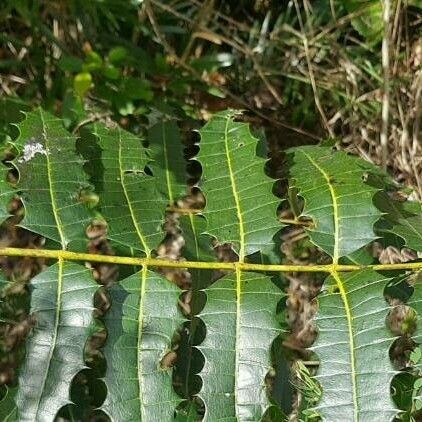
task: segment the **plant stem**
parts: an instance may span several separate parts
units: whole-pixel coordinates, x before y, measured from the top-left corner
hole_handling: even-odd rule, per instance
[[[5,248],[0,248],[0,256],[14,256],[77,261],[86,261],[99,262],[123,265],[129,265],[157,267],[182,268],[212,269],[219,270],[233,270],[265,272],[325,272],[329,273],[354,271],[369,268],[377,271],[394,270],[422,270],[422,262],[414,262],[394,264],[356,265],[329,264],[327,265],[288,265],[278,264],[270,265],[240,262],[213,262],[175,261],[163,259],[114,256],[72,252],[64,250],[53,250],[37,249],[15,248],[7,247]]]

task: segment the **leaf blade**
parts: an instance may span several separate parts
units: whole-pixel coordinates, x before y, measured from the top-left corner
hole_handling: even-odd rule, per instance
[[[101,407],[113,421],[130,421],[171,420],[177,404],[182,400],[173,390],[171,372],[160,368],[160,361],[170,349],[173,334],[183,320],[177,308],[177,303],[180,293],[179,289],[161,276],[145,269],[127,278],[110,290],[112,306],[106,316],[106,324],[109,334],[104,353],[108,363],[108,368],[104,380],[109,391],[106,400]]]
[[[147,169],[151,161],[147,151],[143,146],[140,138],[118,127],[114,128],[107,128],[104,124],[94,124],[91,131],[95,138],[94,143],[86,137],[88,145],[86,153],[92,163],[90,171],[92,180],[100,197],[99,209],[108,224],[108,238],[115,243],[117,249],[120,247],[132,249],[139,252],[143,252],[148,256],[163,238],[162,226],[164,222],[165,209],[167,204],[166,199],[158,192],[155,178],[147,173]]]
[[[84,357],[84,346],[94,326],[93,310],[94,295],[98,287],[89,270],[78,264],[60,261],[53,265],[32,280],[34,291],[32,295],[31,310],[37,317],[37,324],[28,340],[25,362],[19,376],[19,388],[17,394],[16,401],[19,412],[19,420],[25,421],[40,420],[53,420],[60,408],[70,402],[70,384],[76,373],[85,368]]]
[[[275,309],[283,294],[271,281],[269,277],[261,274],[237,272],[224,277],[205,290],[208,298],[204,309],[199,316],[204,322],[207,330],[207,335],[201,345],[197,347],[205,357],[205,365],[199,374],[203,381],[203,387],[198,395],[206,404],[205,422],[223,419],[232,420],[259,420],[271,405],[266,393],[264,378],[271,365],[270,346],[273,340],[281,331],[275,318]],[[249,318],[252,313],[255,318]]]
[[[26,228],[60,244],[62,249],[73,248],[70,244],[75,243],[75,248],[79,250],[86,241],[85,230],[92,218],[86,206],[80,201],[80,196],[83,191],[91,189],[83,169],[83,161],[77,154],[75,150],[76,138],[72,136],[62,127],[61,120],[39,108],[27,114],[25,120],[18,124],[20,134],[14,144],[21,153],[13,162],[19,172],[19,181],[16,189],[20,191],[25,210],[25,216],[21,225]],[[62,161],[65,156],[67,161]]]
[[[372,204],[372,198],[378,190],[365,182],[366,175],[373,170],[372,166],[364,161],[341,152],[334,152],[331,148],[316,146],[304,146],[288,150],[293,154],[293,163],[290,168],[291,183],[299,189],[299,194],[306,200],[302,215],[313,219],[315,227],[306,229],[313,243],[332,256],[335,263],[342,257],[350,254],[377,238],[374,232],[373,225],[383,214]]]
[[[170,206],[178,199],[187,194],[186,171],[186,164],[183,151],[184,147],[177,124],[172,120],[158,122],[148,130],[148,139],[152,157],[154,161],[151,165],[153,172],[157,179],[159,189],[162,190],[162,194],[168,201]]]
[[[235,122],[234,118],[237,113],[233,111],[219,112],[199,131],[201,136],[200,151],[197,157],[203,168],[201,186],[206,197],[206,204],[203,214],[208,222],[207,233],[216,238],[219,243],[232,243],[242,262],[246,256],[258,251],[261,247],[270,243],[273,236],[281,227],[276,218],[276,212],[279,201],[272,193],[272,186],[274,181],[264,174],[265,159],[257,156],[256,151],[258,140],[252,136],[247,124]]]
[[[389,308],[383,297],[383,292],[388,279],[370,270],[364,270],[352,273],[336,274],[326,280],[324,293],[318,296],[319,310],[316,319],[319,333],[315,345],[310,349],[317,353],[321,362],[316,378],[322,387],[322,399],[315,409],[327,421],[352,420],[356,422],[370,420],[375,422],[390,420],[398,411],[394,408],[390,395],[390,382],[395,373],[388,355],[388,351],[394,339],[393,335],[387,330],[385,322]]]

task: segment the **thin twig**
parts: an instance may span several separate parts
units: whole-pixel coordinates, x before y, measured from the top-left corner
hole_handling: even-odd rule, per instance
[[[106,113],[98,114],[94,114],[86,119],[78,123],[72,131],[73,135],[77,133],[84,126],[88,124],[93,123],[95,122],[111,116],[113,114],[110,112],[104,112]]]
[[[297,14],[300,27],[302,32],[301,37],[303,42],[308,69],[310,79],[314,97],[315,104],[320,114],[323,124],[331,137],[334,138],[335,134],[331,128],[320,101],[315,79],[313,71],[312,62],[310,56],[308,41],[302,19],[299,6],[297,0],[294,0],[294,2]]]
[[[214,0],[206,0],[200,8],[194,21],[192,25],[192,29],[190,38],[185,48],[181,58],[181,62],[186,62],[191,53],[192,48],[193,48],[196,36],[197,29],[203,26],[207,27],[207,23],[211,16],[210,12],[214,7]]]
[[[388,153],[388,145],[389,123],[389,113],[390,99],[389,95],[390,87],[390,63],[389,56],[390,34],[390,24],[391,0],[383,0],[383,12],[384,34],[382,42],[382,57],[383,79],[384,77],[383,85],[382,108],[382,123],[380,136],[381,152],[381,160],[383,168],[387,169]]]
[[[282,218],[278,220],[280,223],[292,225],[308,227],[312,227],[313,224],[312,221],[303,221],[296,219],[286,219]]]

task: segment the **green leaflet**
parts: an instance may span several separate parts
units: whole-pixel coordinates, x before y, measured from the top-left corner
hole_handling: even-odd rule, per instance
[[[412,295],[407,303],[407,305],[413,308],[416,313],[417,323],[415,332],[413,335],[413,340],[418,344],[422,344],[422,278],[421,274],[417,274],[416,281],[414,285],[414,290]]]
[[[395,234],[403,238],[406,246],[417,251],[422,251],[422,214],[419,215],[399,220],[397,225],[394,225],[391,231]]]
[[[107,360],[107,370],[104,380],[108,390],[107,399],[101,407],[114,422],[127,421],[171,421],[176,407],[182,399],[174,392],[172,385],[172,372],[170,368],[164,369],[160,367],[160,360],[170,351],[173,333],[184,320],[176,307],[181,290],[159,275],[145,269],[129,277],[110,289],[112,306],[106,316],[105,320],[108,331],[108,340],[104,349],[104,354]]]
[[[380,231],[389,232],[393,233],[401,237],[404,241],[406,246],[417,251],[422,251],[422,205],[420,202],[412,201],[406,201],[402,202],[394,200],[384,193],[377,196],[376,205],[384,214],[380,225],[381,227]]]
[[[302,215],[313,218],[314,227],[307,230],[312,242],[333,257],[333,261],[337,262],[340,257],[347,256],[377,238],[372,227],[381,216],[381,212],[372,204],[372,198],[378,190],[365,183],[366,175],[374,168],[370,164],[358,158],[350,156],[343,152],[336,152],[327,147],[311,146],[305,146],[288,150],[293,154],[293,163],[290,168],[291,184],[299,189],[299,194],[306,201]]]
[[[13,137],[13,132],[11,127],[13,123],[17,123],[22,120],[24,116],[21,110],[28,110],[30,109],[26,103],[17,98],[4,96],[4,97],[0,99],[0,142],[2,148],[8,149],[7,143],[12,135]],[[1,170],[0,185],[0,224],[10,217],[9,213],[7,212],[7,208],[10,202],[16,194],[15,190],[7,181],[7,175],[10,169],[2,164],[0,166]]]
[[[18,421],[18,410],[16,405],[16,401],[17,387],[11,387],[5,386],[6,390],[4,397],[0,401],[0,415],[2,418],[2,422],[14,422]]]
[[[19,388],[16,398],[19,418],[19,422],[32,421],[43,422],[52,421],[61,407],[70,402],[70,385],[73,378],[79,371],[85,368],[84,357],[84,349],[86,342],[94,327],[93,310],[94,295],[98,286],[94,281],[90,271],[80,264],[60,261],[35,277],[31,283],[34,288],[32,295],[31,311],[37,319],[36,325],[27,341],[25,362],[19,376]]]
[[[270,278],[262,274],[237,272],[227,275],[205,290],[207,297],[207,302],[199,317],[205,322],[207,333],[206,338],[198,348],[205,357],[205,364],[200,374],[204,384],[198,396],[204,401],[206,408],[205,421],[229,420],[252,421],[260,420],[265,412],[271,405],[266,392],[265,377],[271,366],[270,347],[272,342],[281,332],[275,317],[276,305],[284,294],[272,283]]]
[[[11,201],[16,194],[16,191],[10,186],[6,180],[8,169],[3,167],[2,179],[0,179],[0,225],[10,217],[10,215],[7,211],[8,206]]]
[[[140,138],[118,127],[110,129],[101,124],[94,124],[91,129],[96,138],[96,143],[90,142],[88,138],[84,138],[89,146],[84,146],[91,165],[91,179],[100,198],[99,207],[101,213],[108,223],[108,238],[115,243],[116,247],[127,247],[140,252],[144,252],[148,256],[164,237],[162,229],[167,199],[159,193],[155,178],[149,174],[147,168],[151,161],[147,150],[143,148]]]
[[[248,125],[234,121],[237,111],[224,111],[216,114],[200,131],[201,138],[200,151],[197,158],[202,166],[202,177],[200,186],[206,197],[206,205],[203,213],[207,220],[207,233],[216,238],[219,243],[232,243],[240,261],[246,256],[256,252],[271,242],[273,236],[282,226],[277,222],[276,215],[277,207],[280,201],[272,193],[272,187],[274,183],[264,172],[265,159],[258,157],[256,151],[258,141],[251,135]]]
[[[202,216],[190,214],[188,215],[183,215],[179,217],[179,224],[185,243],[181,254],[189,261],[206,262],[211,262],[216,261],[216,256],[211,243],[211,238],[208,236],[201,235],[206,229],[206,221]],[[191,268],[190,271],[192,278],[192,289],[202,289],[208,287],[213,279],[214,270],[200,269]]]
[[[20,132],[18,139],[14,143],[20,153],[13,163],[19,171],[19,181],[17,188],[21,195],[25,209],[25,217],[20,225],[27,229],[39,234],[60,244],[62,249],[83,249],[86,242],[85,230],[91,220],[91,216],[87,208],[81,201],[81,197],[90,187],[83,169],[83,160],[75,153],[75,143],[76,139],[63,128],[61,120],[42,110],[38,109],[27,114],[26,119],[18,125]]]
[[[389,279],[371,270],[363,270],[358,272],[338,274],[329,277],[325,282],[323,293],[318,296],[319,311],[316,320],[319,334],[316,342],[312,348],[319,356],[321,363],[316,379],[322,387],[322,399],[316,408],[325,421],[385,422],[391,420],[397,413],[390,397],[390,382],[395,373],[389,357],[389,348],[393,342],[394,338],[386,326],[386,318],[390,309],[383,296],[384,289]]]
[[[187,184],[186,163],[183,152],[184,146],[182,142],[177,124],[173,121],[164,121],[156,124],[149,129],[148,134],[148,139],[152,157],[154,161],[150,165],[157,180],[157,185],[163,196],[167,199],[170,206],[178,199],[187,194]]]
[[[365,37],[369,44],[375,44],[382,40],[384,26],[382,17],[383,9],[382,3],[376,0],[345,0],[343,3],[349,14],[358,14],[350,20],[354,28],[364,37]]]
[[[345,7],[348,13],[355,15],[351,20],[353,27],[366,39],[369,44],[377,44],[382,40],[384,27],[383,18],[383,3],[376,0],[346,0],[341,2]],[[421,0],[410,0],[405,3],[406,7],[412,5],[421,8],[422,4]],[[392,0],[390,14],[393,14],[397,6],[397,0]]]

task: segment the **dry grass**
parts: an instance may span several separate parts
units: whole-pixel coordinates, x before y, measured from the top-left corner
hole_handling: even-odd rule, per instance
[[[311,2],[296,0],[282,11],[278,17],[273,16],[274,4],[270,2],[256,2],[256,8],[267,13],[261,21],[250,21],[244,14],[240,20],[224,14],[224,8],[213,1],[202,2],[191,0],[189,7],[182,8],[177,0],[170,4],[155,0],[148,0],[145,7],[160,42],[176,62],[190,72],[187,58],[198,58],[217,45],[221,50],[230,51],[237,63],[242,63],[243,77],[249,89],[240,95],[240,85],[229,69],[218,79],[220,88],[227,96],[259,117],[267,127],[279,127],[276,131],[279,137],[281,127],[285,127],[287,138],[290,130],[307,142],[316,138],[338,138],[340,147],[357,154],[370,161],[385,166],[398,182],[414,189],[414,198],[422,198],[422,154],[421,129],[422,107],[421,97],[422,87],[422,39],[417,32],[422,18],[415,10],[409,12],[402,2],[394,3],[395,9],[383,15],[388,20],[382,44],[367,45],[353,28],[350,22],[366,10],[333,18],[322,25],[318,16],[319,10],[314,10]],[[318,117],[317,125],[311,129],[291,123],[292,108],[301,108],[300,99],[294,104],[289,104],[287,89],[295,81],[300,83],[299,91],[311,87],[315,110]],[[179,58],[168,37],[160,29],[160,18],[164,14],[172,14],[191,32],[187,48]],[[210,80],[209,75],[192,75]],[[280,144],[285,145],[285,140],[280,140]],[[310,107],[304,102],[303,107]]]

